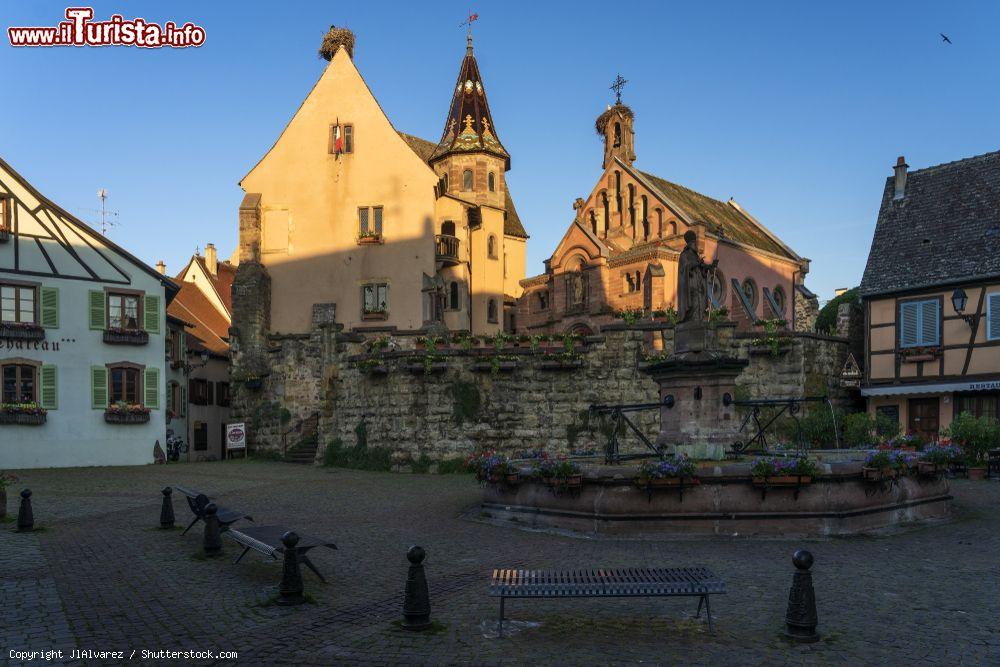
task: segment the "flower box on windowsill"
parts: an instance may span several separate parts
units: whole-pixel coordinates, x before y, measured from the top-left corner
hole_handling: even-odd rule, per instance
[[[104,343],[118,345],[146,345],[149,341],[149,334],[143,330],[113,329],[106,329],[103,333],[103,339]]]
[[[383,244],[383,239],[380,234],[375,234],[373,235],[359,235],[357,238],[357,244],[362,245]]]
[[[932,347],[919,347],[915,348],[905,348],[899,352],[901,363],[913,363],[934,361],[939,358],[941,352],[940,348]]]
[[[139,410],[135,411],[131,410],[125,411],[109,409],[104,412],[105,422],[111,424],[142,424],[150,422],[150,414],[148,410]]]
[[[44,412],[0,412],[0,425],[14,425],[37,426],[44,424],[46,421],[46,413]]]
[[[387,319],[387,311],[371,311],[369,312],[363,311],[362,316],[363,321],[383,321]]]
[[[41,326],[34,324],[27,324],[6,322],[0,324],[0,339],[25,340],[31,341],[42,340],[45,338],[45,330]]]

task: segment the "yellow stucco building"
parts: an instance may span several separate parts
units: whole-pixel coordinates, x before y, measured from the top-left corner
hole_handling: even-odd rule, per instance
[[[525,271],[526,233],[518,218],[504,176],[511,162],[494,126],[470,35],[441,139],[435,143],[396,131],[352,61],[353,35],[327,52],[328,65],[275,143],[239,183],[246,193],[240,212],[239,262],[260,262],[271,276],[270,331],[299,334],[309,330],[313,304],[335,304],[336,320],[350,330],[410,331],[445,326],[451,330],[490,335],[508,325]]]

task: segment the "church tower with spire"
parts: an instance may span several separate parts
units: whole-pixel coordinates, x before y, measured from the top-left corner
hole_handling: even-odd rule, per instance
[[[635,138],[633,125],[634,114],[630,107],[621,102],[621,90],[627,82],[619,74],[610,88],[616,92],[616,101],[614,105],[609,105],[606,111],[598,116],[595,126],[598,135],[602,138],[604,145],[604,153],[602,168],[607,169],[615,157],[631,167],[636,158],[634,143]]]
[[[448,194],[475,204],[504,209],[506,185],[504,175],[510,167],[510,156],[500,141],[489,107],[485,88],[473,50],[471,30],[467,38],[467,49],[461,65],[442,135],[429,162],[441,180],[442,194]]]

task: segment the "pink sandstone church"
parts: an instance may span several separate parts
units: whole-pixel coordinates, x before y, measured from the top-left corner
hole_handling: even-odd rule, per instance
[[[585,199],[576,199],[574,220],[546,264],[544,273],[521,281],[524,292],[517,301],[516,322],[519,333],[595,332],[600,325],[612,322],[617,311],[642,309],[646,314],[677,308],[677,261],[684,244],[684,233],[690,230],[696,234],[699,253],[709,262],[718,259],[718,269],[713,279],[710,308],[726,311],[744,329],[763,319],[784,319],[792,329],[812,329],[817,298],[803,286],[810,262],[797,254],[733,200],[722,202],[635,168],[634,112],[619,100],[597,118],[596,129],[604,144],[602,175]]]

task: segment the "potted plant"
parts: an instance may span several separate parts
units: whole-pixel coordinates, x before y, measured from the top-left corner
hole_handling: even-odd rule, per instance
[[[533,467],[533,476],[542,480],[543,483],[551,486],[553,483],[556,465],[556,461],[550,457],[547,453],[541,451],[535,459]]]
[[[568,460],[565,456],[560,456],[556,462],[553,475],[557,486],[561,486],[569,488],[577,488],[582,486],[583,477],[582,472],[578,464]]]
[[[807,456],[797,456],[793,458],[783,457],[759,457],[754,460],[751,466],[751,475],[754,486],[799,486],[811,483],[812,477],[818,473],[818,466]]]
[[[109,405],[104,414],[106,423],[123,424],[140,424],[149,422],[150,418],[150,409],[138,404],[130,404],[123,401],[120,401],[113,404]]]
[[[1000,424],[986,416],[978,418],[966,411],[954,418],[950,426],[946,429],[946,433],[952,441],[961,447],[967,466],[967,475],[970,480],[981,480],[985,478],[986,468],[986,460],[990,449],[1000,446]]]
[[[40,425],[45,423],[47,411],[36,403],[32,402],[24,403],[8,403],[0,404],[0,425],[6,424],[13,425]]]
[[[694,477],[698,467],[685,456],[676,455],[671,458],[663,461],[645,461],[639,467],[636,480],[640,487],[677,486],[688,480],[698,481]]]
[[[879,449],[868,452],[862,469],[864,481],[883,481],[889,479],[894,479],[901,474],[907,474],[910,464],[915,458],[907,452]]]
[[[14,475],[0,470],[0,518],[4,518],[6,515],[6,508],[7,500],[6,487],[11,484],[17,481],[17,477]]]
[[[492,450],[488,450],[471,455],[467,462],[467,467],[475,472],[476,480],[483,483],[501,484],[506,480],[510,464],[508,458]]]
[[[948,442],[940,442],[927,447],[919,454],[918,467],[919,474],[925,476],[935,476],[941,473],[951,465],[962,460],[963,454],[960,448]]]

